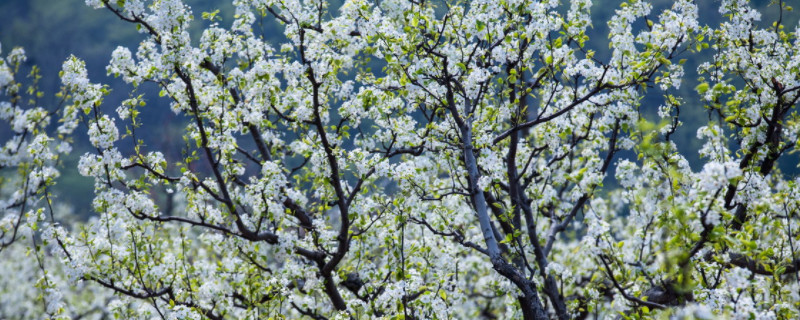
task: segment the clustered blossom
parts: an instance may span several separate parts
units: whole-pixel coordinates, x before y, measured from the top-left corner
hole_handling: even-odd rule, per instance
[[[103,116],[95,121],[90,127],[88,131],[90,142],[95,146],[102,149],[106,149],[112,147],[114,142],[119,139],[119,133],[113,121],[106,115]]]
[[[730,180],[741,176],[742,172],[737,163],[731,162],[722,163],[714,162],[708,162],[703,168],[698,176],[699,190],[707,192],[713,192],[722,188],[729,184]]]
[[[216,11],[203,13],[201,20],[180,0],[86,0],[88,6],[107,10],[136,26],[144,38],[136,48],[118,47],[111,53],[106,73],[122,78],[132,93],[116,107],[103,103],[109,87],[90,81],[84,61],[72,55],[63,63],[61,78],[66,105],[59,108],[24,104],[15,74],[26,58],[18,48],[0,61],[0,121],[7,122],[11,136],[0,141],[0,169],[10,177],[0,188],[0,254],[20,255],[32,241],[29,259],[2,259],[1,271],[33,284],[14,296],[0,285],[0,317],[96,317],[177,319],[300,317],[338,319],[397,318],[553,318],[634,316],[664,318],[797,318],[800,314],[798,290],[800,181],[779,170],[780,157],[796,150],[800,121],[794,108],[800,94],[798,35],[760,26],[761,14],[743,0],[723,0],[718,6],[726,21],[703,26],[697,1],[679,0],[665,8],[640,0],[623,2],[608,23],[609,55],[596,54],[586,34],[593,24],[590,0],[555,1],[447,2],[345,0],[338,8],[324,0],[236,1],[233,21],[219,21]],[[92,148],[80,156],[76,172],[94,180],[93,217],[83,224],[61,224],[66,208],[52,206],[49,190],[61,173],[60,156],[70,153],[76,129],[87,134]],[[145,103],[168,103],[183,130],[180,153],[138,139],[129,131],[142,124]],[[693,169],[672,135],[683,129],[680,111],[706,105],[710,122],[696,131],[703,165]],[[696,95],[676,96],[690,82],[683,65],[699,65]],[[261,31],[266,20],[277,21],[284,35],[271,41]],[[144,82],[159,87],[161,99],[139,93]],[[656,108],[662,124],[647,120]],[[206,28],[200,33],[189,32],[198,23]],[[652,95],[665,97],[650,108]],[[17,304],[23,297],[38,304]],[[47,132],[56,120],[55,136]]]

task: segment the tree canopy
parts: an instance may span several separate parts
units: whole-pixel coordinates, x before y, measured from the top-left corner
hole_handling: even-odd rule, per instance
[[[233,21],[221,20],[219,11],[195,12],[179,0],[85,0],[88,6],[104,10],[143,35],[139,46],[115,48],[105,71],[125,82],[112,87],[89,79],[85,61],[73,55],[63,62],[58,105],[40,105],[39,69],[25,70],[25,51],[15,47],[0,60],[0,119],[9,125],[0,150],[0,215],[1,297],[0,318],[282,319],[447,319],[724,318],[793,319],[800,316],[800,179],[777,165],[797,150],[800,121],[796,106],[800,95],[800,26],[784,26],[783,19],[793,8],[778,0],[778,19],[768,26],[746,0],[721,0],[718,9],[724,22],[706,25],[694,1],[678,0],[662,10],[643,0],[624,1],[608,21],[591,21],[592,0],[503,0],[499,1],[349,0],[334,4],[321,0],[235,0]],[[59,175],[72,170],[95,181],[90,197],[95,216],[86,222],[71,220],[68,205],[51,193]],[[672,136],[683,126],[679,114],[701,110],[709,121],[697,131],[702,168],[694,171]],[[170,108],[180,132],[144,120],[153,108]],[[74,168],[62,161],[81,136],[87,136],[91,147]],[[608,24],[607,49],[588,46],[590,27]],[[177,143],[179,149],[141,137],[154,133]],[[103,102],[111,90],[127,96],[119,105]],[[685,83],[697,83],[691,95],[677,93]]]

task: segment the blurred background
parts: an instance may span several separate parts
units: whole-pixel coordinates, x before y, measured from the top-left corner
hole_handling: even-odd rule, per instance
[[[120,80],[106,75],[105,68],[116,46],[127,46],[133,53],[144,35],[137,32],[134,25],[121,21],[108,10],[95,10],[86,6],[84,0],[0,0],[0,40],[4,56],[15,47],[24,47],[28,57],[27,66],[37,65],[41,70],[42,78],[40,88],[45,94],[39,104],[52,107],[60,102],[55,96],[60,87],[59,71],[64,60],[71,54],[85,60],[91,81],[108,84],[112,93],[105,98],[104,110],[111,114],[121,101],[133,94],[130,87]],[[137,138],[143,139],[148,149],[162,151],[170,164],[179,160],[182,143],[182,131],[185,120],[169,111],[169,101],[158,97],[158,90],[153,86],[144,85],[134,94],[144,94],[148,105],[143,110],[143,127],[137,131]],[[685,99],[679,118],[685,123],[672,137],[696,171],[704,165],[697,155],[701,143],[695,139],[697,128],[707,124],[711,118],[694,91],[697,76],[695,70],[700,61],[709,61],[712,49],[698,53],[685,52],[681,58],[687,58],[685,78],[677,94]],[[90,149],[85,130],[78,128],[73,152],[64,161],[64,169],[54,192],[58,198],[72,205],[77,219],[85,219],[93,214],[91,207],[93,181],[78,174],[76,168],[78,157]],[[606,23],[623,0],[596,0],[592,8],[594,24],[589,32],[590,40],[589,47],[597,51],[596,57],[604,61],[609,55]],[[196,42],[203,28],[209,26],[209,21],[201,19],[202,12],[211,12],[220,8],[221,26],[229,27],[234,13],[230,1],[196,0],[184,0],[192,9],[194,16],[192,39]],[[718,12],[719,0],[697,0],[702,23],[714,26],[719,24],[723,18]],[[648,119],[658,122],[656,113],[659,105],[663,104],[663,92],[656,88],[650,88],[640,108]],[[755,0],[751,3],[762,12],[762,27],[771,26],[778,16],[778,7],[769,0]],[[797,154],[784,156],[780,165],[782,172],[792,176],[797,174]],[[283,29],[274,23],[265,23],[262,32],[266,38],[281,42]],[[784,14],[782,20],[788,31],[793,31],[798,22],[798,13]],[[672,0],[653,0],[654,13],[672,5]],[[0,140],[4,140],[10,129],[0,127]],[[606,188],[612,188],[615,184],[613,178],[607,179]],[[329,9],[336,10],[340,1],[334,0]],[[618,157],[635,158],[631,153],[623,153]],[[560,9],[566,13],[567,5]]]

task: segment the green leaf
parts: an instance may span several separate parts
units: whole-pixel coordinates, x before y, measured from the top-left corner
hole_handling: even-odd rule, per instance
[[[786,271],[786,267],[784,266],[780,266],[776,269],[775,270],[775,274],[779,276],[779,275],[783,275]]]
[[[703,94],[709,89],[709,84],[705,82],[703,82],[695,87],[695,89],[698,93]]]
[[[476,24],[477,31],[483,31],[485,29],[486,25],[484,22],[479,20]]]

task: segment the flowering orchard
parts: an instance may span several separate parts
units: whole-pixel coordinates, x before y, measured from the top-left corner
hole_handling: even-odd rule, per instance
[[[605,22],[591,20],[592,1],[477,0],[473,1],[347,0],[335,6],[322,0],[236,0],[233,21],[222,21],[214,11],[199,18],[180,0],[86,0],[89,6],[107,11],[143,33],[139,47],[114,49],[106,71],[128,85],[112,88],[89,80],[83,60],[71,56],[63,63],[61,105],[40,107],[34,67],[29,87],[20,82],[25,53],[16,48],[0,61],[0,118],[10,125],[0,152],[2,179],[0,234],[2,276],[0,318],[329,319],[491,319],[678,318],[795,319],[800,316],[800,180],[777,166],[798,149],[800,81],[800,29],[776,21],[771,25],[745,0],[721,0],[718,9],[723,23],[704,24],[693,1],[679,0],[660,11],[644,0],[623,2],[608,22],[608,49],[588,46],[588,28]],[[73,224],[50,191],[61,171],[74,170],[94,179],[93,219]],[[173,159],[136,136],[157,101],[183,119],[181,157]],[[703,108],[709,121],[697,131],[703,163],[694,171],[674,142],[674,133],[682,128],[680,110]],[[92,147],[73,169],[62,165],[79,135],[87,134]],[[110,90],[130,92],[129,98],[114,106],[102,101]],[[280,24],[281,41],[266,40],[265,20]],[[684,79],[687,59],[695,64],[698,79]],[[691,94],[678,95],[681,83],[698,80]],[[646,95],[660,97],[660,105],[642,104]],[[776,0],[781,18],[793,9]],[[199,38],[189,31],[189,25],[205,26]],[[141,94],[147,87],[158,88],[160,97]]]

